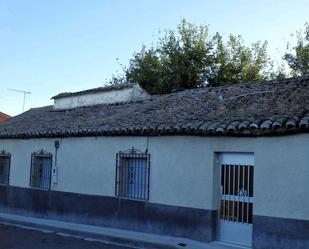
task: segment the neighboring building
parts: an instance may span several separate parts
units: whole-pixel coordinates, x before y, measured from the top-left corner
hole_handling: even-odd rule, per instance
[[[99,88],[76,93],[65,93],[54,97],[55,105],[32,109],[0,125],[0,182],[0,202],[1,210],[8,212],[154,233],[185,237],[201,241],[218,240],[253,246],[253,248],[309,248],[309,77],[298,77],[284,80],[197,89],[157,96],[150,96],[135,84],[116,88]]]
[[[4,113],[0,112],[0,123],[2,123],[9,119],[10,118],[12,118],[10,116]]]

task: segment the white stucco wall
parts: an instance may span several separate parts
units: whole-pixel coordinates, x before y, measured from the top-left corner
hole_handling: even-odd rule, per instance
[[[126,150],[133,146],[141,150],[148,148],[151,158],[150,189],[150,202],[179,206],[209,209],[218,209],[218,167],[216,163],[216,152],[253,152],[255,165],[254,178],[254,214],[261,215],[309,220],[309,134],[301,134],[292,136],[276,137],[245,138],[227,137],[194,137],[190,136],[156,137],[109,137],[69,138],[59,139],[61,143],[58,153],[58,184],[53,184],[52,189],[62,191],[111,196],[115,196],[115,176],[116,154],[119,150]],[[29,139],[27,140],[0,140],[0,150],[4,149],[12,154],[10,184],[15,186],[29,187],[30,163],[31,152],[43,149],[55,155],[54,141],[57,139]]]
[[[88,106],[100,104],[109,104],[113,103],[133,101],[148,97],[150,95],[137,85],[133,85],[132,87],[125,88],[123,89],[110,91],[93,93],[89,94],[85,94],[77,96],[66,97],[54,100],[54,104],[53,109],[69,109],[84,106]]]

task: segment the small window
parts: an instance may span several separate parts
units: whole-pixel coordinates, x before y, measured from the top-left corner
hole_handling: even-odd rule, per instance
[[[116,195],[119,197],[131,198],[145,200],[149,200],[149,183],[150,161],[150,156],[147,152],[142,152],[133,148],[127,151],[117,153],[116,183]]]
[[[47,153],[42,150],[41,151],[33,153],[32,152],[31,160],[31,164],[30,183],[30,187],[48,190],[50,189],[51,181],[52,158],[52,153]]]
[[[1,152],[0,153],[0,184],[4,185],[8,185],[9,183],[10,165],[11,159],[11,155],[8,153],[4,151],[3,151]]]

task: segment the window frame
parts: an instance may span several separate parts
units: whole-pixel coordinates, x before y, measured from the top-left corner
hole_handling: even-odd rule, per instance
[[[8,158],[9,160],[7,174],[7,183],[4,183],[0,181],[0,185],[5,186],[9,186],[10,182],[10,177],[11,161],[11,154],[9,153],[4,150],[3,149],[0,153],[0,158]]]
[[[131,149],[124,151],[119,151],[116,155],[116,166],[115,189],[115,195],[117,198],[137,200],[138,201],[148,201],[149,199],[150,187],[150,153],[149,155],[147,148],[145,152],[136,149],[136,148],[132,147]],[[123,159],[144,159],[146,160],[146,164],[147,165],[143,166],[146,173],[144,181],[146,183],[143,185],[144,189],[140,190],[138,188],[134,190],[134,195],[127,195],[123,189],[126,183],[120,176],[124,166],[122,165]],[[127,181],[128,177],[129,176],[125,176]]]
[[[35,152],[34,151],[31,155],[30,175],[30,180],[29,184],[30,188],[35,189],[43,190],[47,191],[51,190],[52,176],[53,161],[53,157],[52,153],[47,152],[42,149],[42,150]],[[36,158],[40,158],[47,159],[50,161],[49,177],[48,186],[46,187],[42,185],[44,184],[40,184],[40,186],[34,186],[35,179],[33,172],[34,168],[36,164]],[[38,179],[42,180],[42,176]]]

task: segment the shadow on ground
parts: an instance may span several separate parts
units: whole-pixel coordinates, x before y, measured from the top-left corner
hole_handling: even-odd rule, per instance
[[[92,241],[87,241],[83,239],[68,237],[61,236],[56,234],[52,232],[44,232],[35,230],[31,230],[13,226],[0,224],[0,248],[3,249],[134,249],[132,248],[126,247],[108,244]]]

